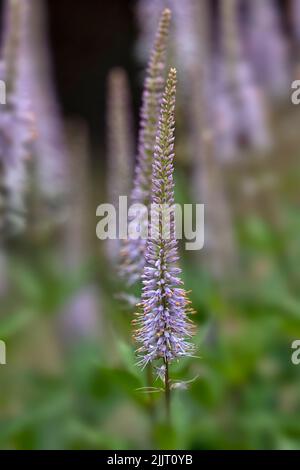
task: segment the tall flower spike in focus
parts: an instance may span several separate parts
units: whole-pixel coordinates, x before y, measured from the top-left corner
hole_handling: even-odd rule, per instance
[[[121,68],[115,68],[109,72],[108,83],[107,122],[108,171],[108,180],[107,189],[109,202],[117,209],[120,196],[128,196],[130,189],[130,185],[132,174],[134,147],[132,136],[132,119],[130,105],[129,86],[126,72]],[[107,240],[107,255],[113,264],[118,260],[120,245],[119,240]]]
[[[151,235],[148,239],[145,257],[146,261],[142,276],[143,284],[142,297],[140,306],[141,310],[134,321],[136,326],[135,339],[140,346],[137,352],[139,359],[139,365],[145,366],[155,360],[164,361],[159,370],[164,370],[165,377],[166,397],[169,390],[168,364],[172,361],[181,357],[191,355],[194,349],[189,340],[193,333],[193,325],[187,314],[191,312],[190,304],[180,278],[181,271],[176,264],[179,259],[175,229],[174,206],[174,183],[173,178],[175,106],[176,82],[176,70],[171,68],[168,78],[161,105],[161,110],[157,134],[153,165],[151,201],[153,205],[152,210],[152,218]],[[166,228],[165,211],[161,208],[168,208],[170,225]],[[157,221],[154,225],[153,220]]]
[[[152,161],[161,99],[164,87],[164,75],[167,41],[171,15],[170,10],[166,9],[162,13],[153,48],[147,70],[142,101],[141,115],[141,119],[138,142],[138,154],[133,189],[131,195],[131,204],[142,204],[148,208],[150,201],[152,170]],[[122,262],[121,269],[121,274],[130,285],[139,280],[144,266],[144,256],[146,245],[146,237],[140,237],[136,239],[131,238],[126,242],[121,251]]]

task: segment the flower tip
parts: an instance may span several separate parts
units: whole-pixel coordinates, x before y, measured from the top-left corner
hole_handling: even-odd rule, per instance
[[[168,18],[169,20],[171,17],[171,10],[169,8],[165,8],[163,11],[162,15]]]
[[[176,68],[172,67],[173,68],[170,68],[168,75],[168,82],[173,83],[171,84],[175,85],[177,81],[177,72]]]

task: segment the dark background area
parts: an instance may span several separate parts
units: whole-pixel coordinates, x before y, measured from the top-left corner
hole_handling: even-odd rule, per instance
[[[92,139],[97,143],[101,143],[105,126],[105,106],[106,80],[108,72],[114,66],[123,66],[129,75],[130,83],[132,87],[134,107],[138,107],[139,95],[139,85],[136,80],[139,68],[133,53],[137,34],[137,27],[134,12],[135,1],[124,1],[116,0],[104,1],[94,0],[82,1],[62,0],[58,1],[48,0],[49,36],[52,52],[55,82],[57,86],[58,97],[65,115],[78,115],[86,119],[90,127]]]

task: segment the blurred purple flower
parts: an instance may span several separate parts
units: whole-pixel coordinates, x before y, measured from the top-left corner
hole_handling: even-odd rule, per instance
[[[108,82],[107,121],[108,172],[108,181],[107,186],[108,200],[117,210],[118,204],[119,196],[128,196],[131,184],[134,149],[131,111],[128,80],[124,69],[116,68],[110,71]],[[120,243],[118,239],[115,240],[107,240],[107,254],[109,259],[114,263],[117,261],[120,253]]]
[[[247,44],[249,56],[255,72],[258,84],[262,86],[267,94],[279,98],[286,95],[289,89],[289,81],[290,71],[289,54],[287,40],[284,35],[277,4],[274,0],[248,0],[249,10],[249,18],[248,39]]]
[[[100,325],[99,323],[101,310],[99,300],[99,290],[95,285],[91,284],[83,287],[71,297],[64,307],[60,321],[61,327],[61,332],[63,335],[63,341],[71,346],[77,343],[79,340],[97,338],[101,332]]]
[[[291,16],[293,25],[293,29],[298,45],[300,42],[300,0],[292,0],[291,3]]]
[[[153,31],[155,30],[160,18],[161,12],[166,8],[170,8],[170,4],[173,0],[138,0],[136,7],[136,14],[137,20],[139,27],[139,37],[137,45],[137,54],[139,59],[142,63],[146,63],[148,59],[149,53],[153,45]]]
[[[220,159],[224,161],[230,160],[236,156],[242,146],[253,148],[259,151],[265,151],[269,149],[271,144],[270,133],[267,116],[267,103],[263,91],[255,82],[250,63],[245,60],[240,60],[236,65],[234,83],[230,78],[226,72],[226,66],[220,63],[217,69],[216,93],[216,97],[212,105],[216,132],[215,133],[216,141],[218,146]]]
[[[64,130],[53,84],[53,73],[47,35],[47,13],[44,0],[30,0],[27,5],[27,33],[24,43],[24,66],[26,75],[23,79],[27,92],[31,95],[33,113],[38,117],[36,124],[37,136],[35,143],[35,186],[37,197],[36,206],[41,213],[37,215],[39,219],[47,219],[48,225],[55,225],[65,218],[67,197],[70,191],[70,176],[69,171],[70,157],[65,140]]]
[[[150,202],[152,163],[159,112],[160,101],[163,94],[165,61],[168,34],[171,15],[170,10],[166,9],[162,13],[153,48],[147,70],[142,101],[141,116],[138,144],[138,152],[133,189],[131,195],[131,204],[142,204],[147,208]],[[121,251],[122,262],[121,269],[121,275],[131,284],[139,280],[144,264],[144,254],[147,240],[141,237],[137,240],[129,239]]]
[[[215,96],[213,107],[214,119],[216,126],[216,139],[218,143],[220,157],[225,160],[233,158],[238,152],[241,144],[260,151],[265,151],[271,146],[264,95],[256,82],[252,65],[247,59],[240,29],[241,21],[239,8],[240,4],[237,0],[224,0],[221,4],[221,56],[215,61],[214,74],[216,78],[214,82]]]
[[[88,162],[88,135],[86,124],[81,121],[71,121],[67,127],[67,134],[70,151],[72,158],[70,169],[71,176],[69,209],[61,235],[61,248],[59,255],[60,269],[63,269],[65,278],[72,279],[84,272],[93,255],[92,248],[92,215],[90,210],[92,197],[90,184],[91,178]],[[95,282],[91,275],[87,277],[77,290],[70,298],[62,311],[59,319],[63,338],[71,343],[76,342],[77,338],[95,337],[101,328],[101,292],[95,288]]]
[[[26,204],[25,198],[28,187],[28,161],[32,157],[35,134],[34,120],[29,93],[26,86],[25,49],[25,40],[27,32],[27,4],[18,0],[7,0],[5,14],[6,23],[4,28],[4,32],[0,72],[0,79],[6,83],[6,103],[2,108],[0,118],[0,133],[1,199],[1,231],[6,233],[18,232],[24,229]]]

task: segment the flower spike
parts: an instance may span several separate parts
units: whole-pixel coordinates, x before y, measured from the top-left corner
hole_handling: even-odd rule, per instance
[[[138,352],[140,365],[144,366],[157,359],[163,359],[165,366],[174,359],[193,354],[193,347],[189,340],[192,335],[192,325],[187,315],[191,312],[190,303],[179,276],[181,271],[176,265],[179,258],[175,230],[174,209],[171,213],[170,226],[167,235],[164,230],[164,217],[161,208],[167,206],[170,210],[174,205],[174,183],[173,178],[175,107],[176,81],[176,69],[170,69],[165,90],[162,100],[159,123],[156,140],[152,176],[152,189],[151,198],[154,220],[158,222],[154,230],[151,225],[151,235],[148,239],[145,257],[146,261],[142,276],[143,284],[141,307],[141,311],[134,323],[138,326],[134,337],[140,345]]]

